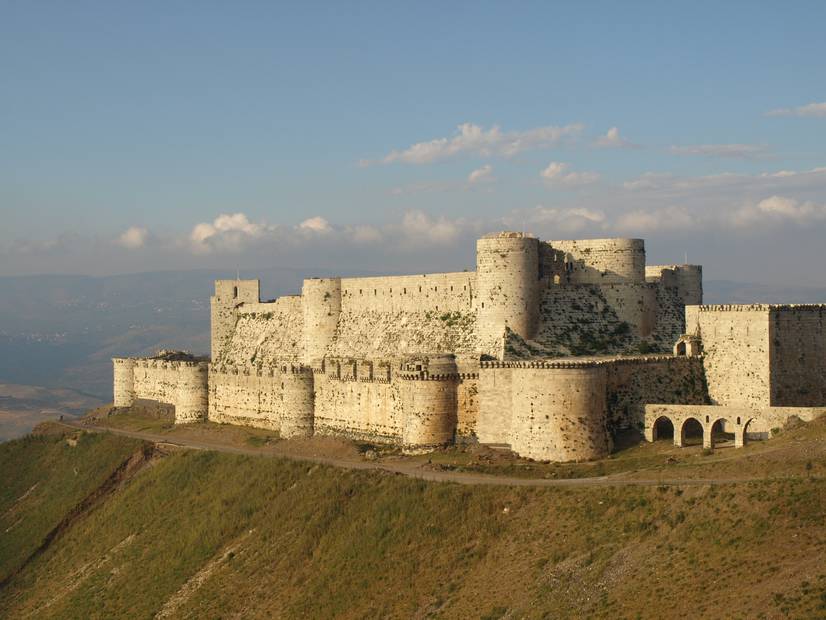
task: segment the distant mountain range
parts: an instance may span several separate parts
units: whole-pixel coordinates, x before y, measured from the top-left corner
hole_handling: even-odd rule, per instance
[[[111,357],[121,355],[148,355],[161,348],[177,348],[205,354],[209,349],[209,301],[215,279],[236,277],[236,273],[206,270],[147,273],[102,277],[51,275],[0,278],[0,383],[49,387],[31,407],[42,411],[51,395],[53,409],[65,409],[65,392],[53,388],[68,388],[93,400],[108,401],[111,397]],[[775,286],[727,281],[704,282],[705,303],[807,303],[826,302],[826,289],[789,286]],[[317,270],[309,275],[305,269],[278,268],[240,273],[241,277],[260,278],[264,299],[300,291],[302,279],[307,276],[330,276],[337,270]],[[27,404],[21,401],[16,405],[24,410]]]

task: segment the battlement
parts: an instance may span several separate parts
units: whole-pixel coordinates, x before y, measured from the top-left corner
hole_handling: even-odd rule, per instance
[[[504,368],[515,369],[572,369],[595,368],[609,366],[650,364],[668,362],[682,363],[682,359],[668,353],[659,355],[648,355],[613,357],[592,359],[564,359],[546,360],[540,359],[530,360],[509,360],[505,361],[495,360],[485,360],[480,362],[480,369],[500,369]]]
[[[696,307],[699,312],[759,312],[782,311],[799,311],[822,312],[826,309],[826,304],[759,304],[722,304],[700,305]]]

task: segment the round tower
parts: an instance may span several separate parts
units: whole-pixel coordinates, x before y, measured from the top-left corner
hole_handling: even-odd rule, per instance
[[[312,365],[317,365],[324,355],[335,333],[341,311],[341,278],[315,278],[304,280],[302,288],[304,355],[305,363]]]
[[[582,461],[604,457],[610,452],[611,442],[606,429],[607,404],[606,399],[606,371],[604,365],[591,367],[523,368],[514,371],[512,381],[513,406],[510,440],[512,450],[521,456],[538,460],[564,461]]]
[[[282,438],[307,437],[312,436],[314,427],[314,375],[309,367],[287,367],[282,371],[283,391],[283,403],[280,433]]]
[[[408,449],[419,450],[453,443],[457,422],[457,395],[458,377],[455,359],[453,355],[430,356],[427,362],[427,370],[419,371],[409,371],[401,374],[402,401],[405,419],[402,440],[403,446]]]
[[[175,402],[175,423],[179,424],[206,421],[208,413],[208,364],[201,362],[174,362],[177,366],[177,392]]]
[[[646,258],[644,240],[629,238],[607,238],[602,239],[568,240],[552,241],[548,242],[553,248],[566,254],[566,262],[570,262],[569,275],[569,282],[573,284],[620,284],[645,282],[645,262]]]
[[[134,386],[134,370],[135,360],[127,358],[113,358],[113,403],[114,407],[129,407],[133,405],[136,397]]]
[[[501,339],[507,327],[526,339],[534,337],[538,325],[539,303],[539,241],[535,238],[518,232],[503,232],[488,235],[477,241],[478,330],[483,343]]]

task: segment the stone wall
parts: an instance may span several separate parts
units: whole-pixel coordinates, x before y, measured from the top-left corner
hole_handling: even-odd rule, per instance
[[[464,357],[478,357],[479,339],[477,335],[475,314],[456,311],[440,311],[431,310],[419,312],[409,311],[390,312],[368,311],[354,312],[342,311],[339,324],[326,354],[331,357],[376,358],[401,357],[434,353],[452,353]]]
[[[708,403],[708,398],[701,358],[695,358],[664,356],[653,356],[617,361],[607,365],[607,425],[610,432],[615,432],[626,429],[644,430],[645,405],[652,402],[681,404],[702,405]]]
[[[826,331],[824,321],[825,305],[790,305],[786,306],[771,306],[769,313],[771,382],[771,404],[775,406],[814,407],[826,405]]]
[[[419,275],[346,278],[341,278],[342,312],[352,313],[375,312],[395,313],[400,312],[459,312],[468,313],[474,311],[476,300],[476,272],[457,272]]]
[[[256,369],[221,368],[209,367],[209,419],[215,422],[251,426],[279,431],[282,437],[309,436],[313,431],[314,403],[314,388],[313,375],[309,368],[290,365],[283,365],[276,368]]]
[[[770,405],[770,346],[769,307],[762,305],[741,306],[737,305],[686,306],[686,333],[702,338],[704,357],[704,366],[710,400],[712,404],[727,406],[743,406],[761,410]]]
[[[234,329],[218,357],[213,359],[214,364],[259,367],[276,366],[284,360],[299,362],[304,359],[303,310],[301,296],[284,296],[274,302],[264,303],[246,303],[238,308]]]
[[[398,370],[383,365],[384,372],[373,372],[373,376],[358,373],[358,361],[345,362],[325,360],[324,369],[315,371],[315,390],[316,394],[315,425],[316,432],[327,435],[337,435],[359,440],[368,440],[392,443],[401,443],[404,420],[403,404],[399,382],[390,379]]]

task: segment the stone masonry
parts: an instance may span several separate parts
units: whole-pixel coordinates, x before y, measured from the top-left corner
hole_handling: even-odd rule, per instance
[[[523,233],[502,232],[478,240],[476,272],[305,280],[300,294],[261,303],[258,280],[218,280],[211,301],[212,348],[209,360],[168,353],[146,359],[114,358],[114,405],[125,408],[140,398],[174,404],[179,424],[206,420],[272,429],[286,438],[319,434],[395,444],[414,452],[461,441],[508,445],[521,456],[542,460],[571,461],[599,458],[610,452],[614,433],[629,429],[645,430],[650,439],[659,417],[687,415],[691,407],[744,407],[757,412],[773,407],[816,407],[823,404],[824,336],[822,311],[807,307],[785,310],[702,306],[702,269],[696,265],[646,266],[642,239],[602,239],[544,242]],[[771,424],[788,415],[774,411]]]

